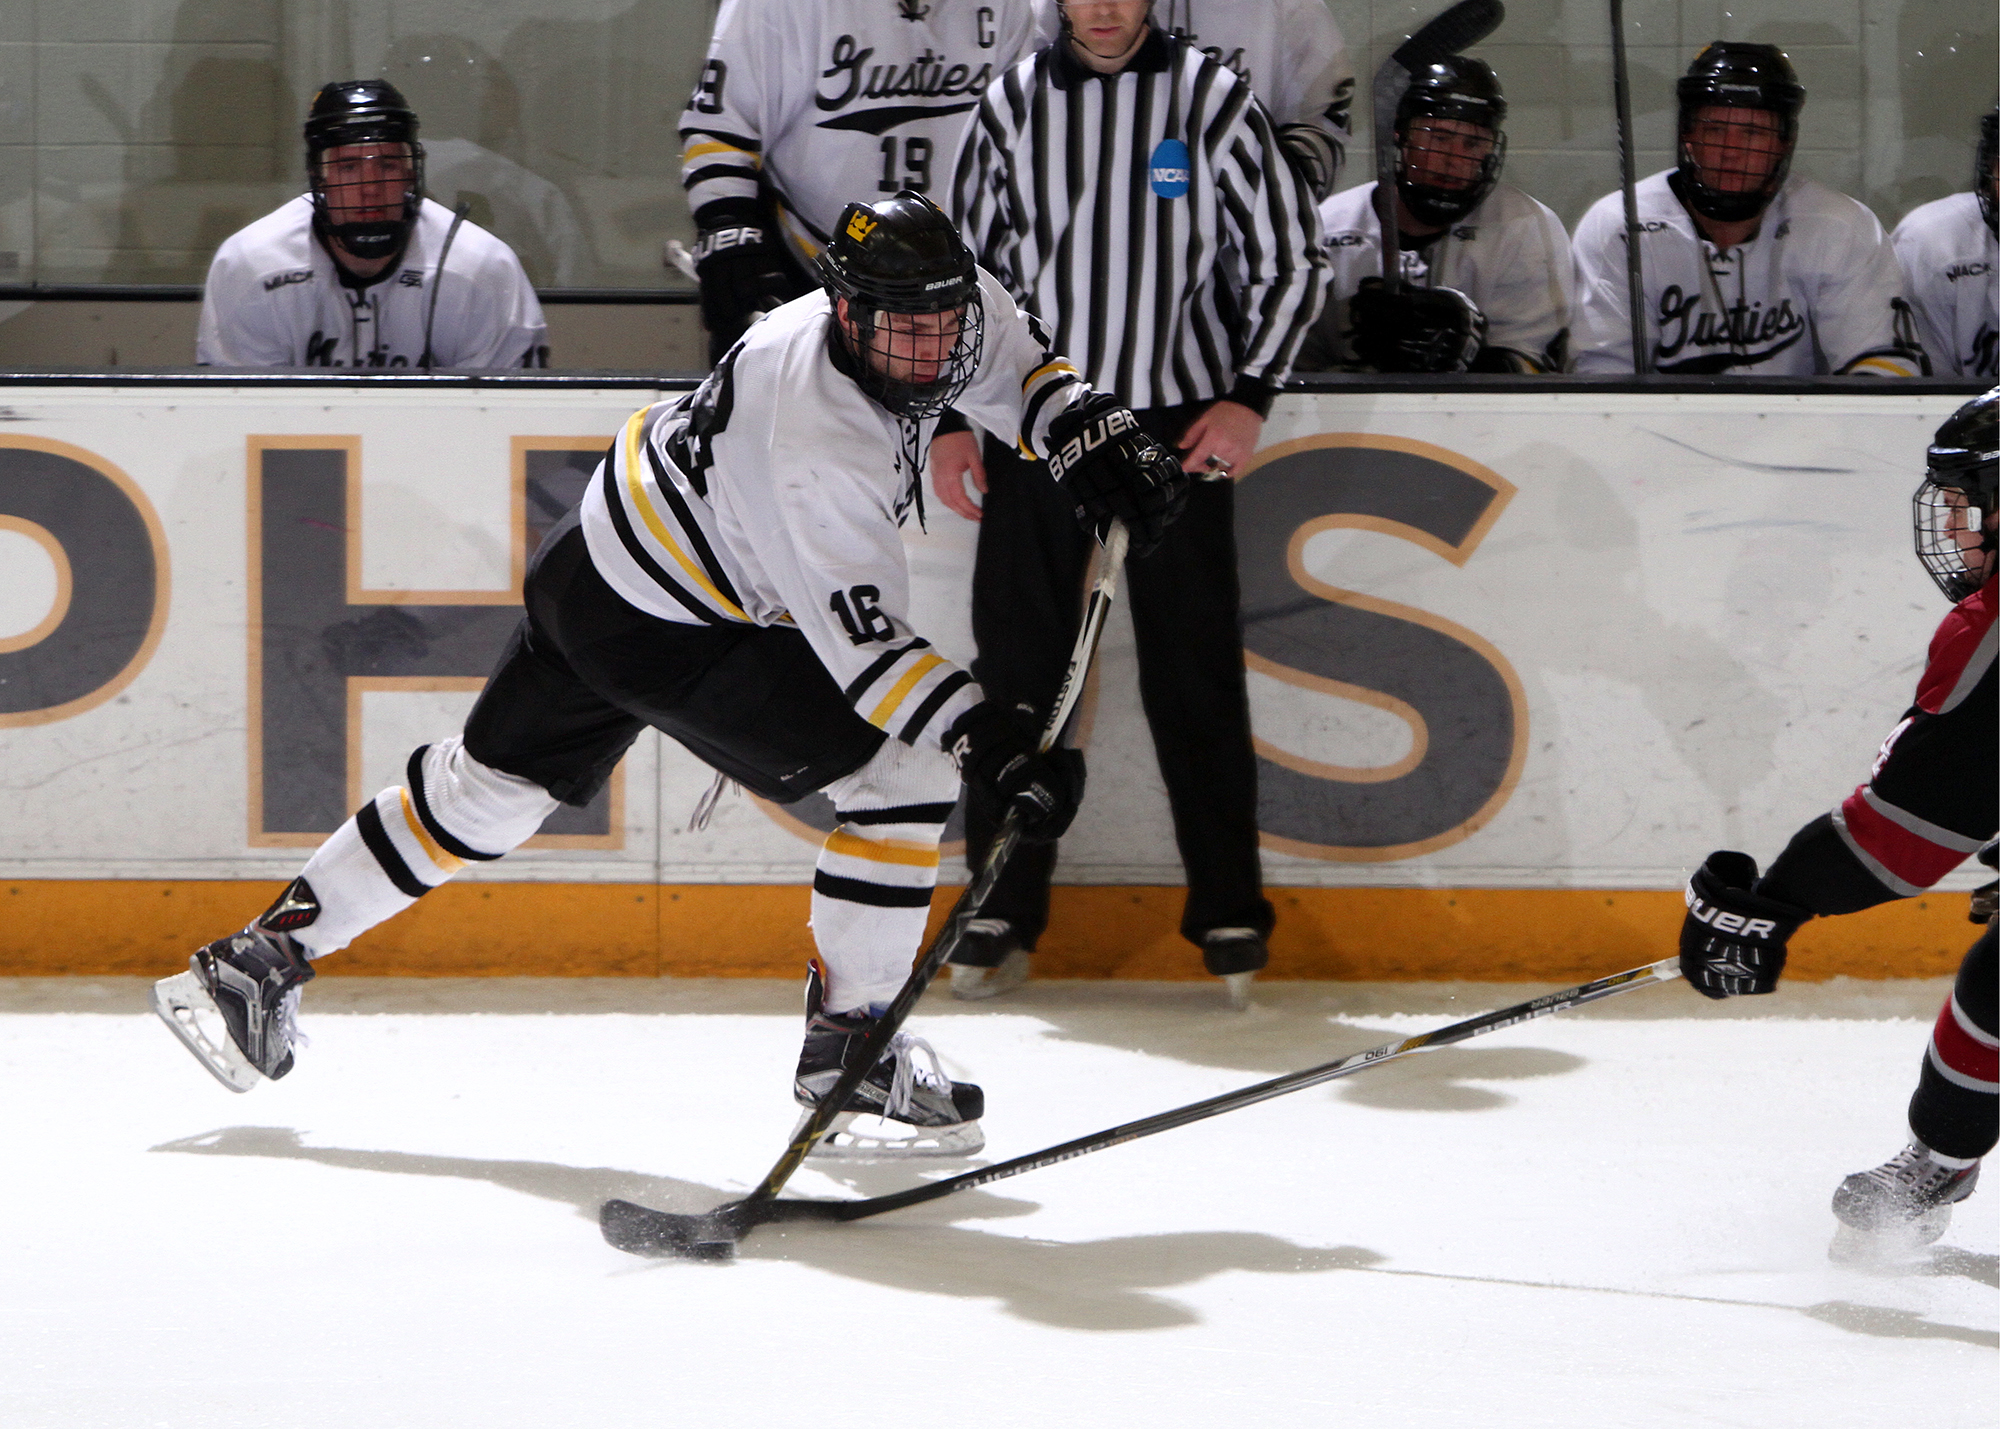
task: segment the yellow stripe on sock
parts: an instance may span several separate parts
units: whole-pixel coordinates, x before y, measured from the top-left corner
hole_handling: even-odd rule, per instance
[[[940,857],[937,845],[897,839],[869,840],[841,830],[837,830],[827,836],[823,847],[826,852],[878,863],[934,868],[939,865]]]
[[[449,876],[466,866],[465,861],[445,851],[433,838],[423,826],[415,810],[407,789],[399,786],[396,791],[400,798],[402,811],[406,824],[429,858],[438,869]]]

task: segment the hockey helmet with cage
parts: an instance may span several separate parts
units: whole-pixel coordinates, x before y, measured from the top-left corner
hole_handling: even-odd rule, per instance
[[[835,307],[834,329],[853,361],[847,369],[864,391],[894,415],[914,421],[939,415],[962,393],[974,375],[982,347],[983,309],[974,257],[943,210],[919,192],[905,190],[877,204],[849,203],[840,215],[831,239],[818,259],[819,276]],[[840,321],[840,301],[845,299],[845,322]]]
[[[379,78],[328,83],[314,95],[303,130],[315,228],[351,255],[364,260],[387,258],[401,249],[421,210],[423,185],[423,157],[416,114],[393,84]],[[329,184],[325,157],[330,150],[362,144],[400,144],[406,147],[408,161],[398,217],[344,222],[334,212],[339,196],[334,190],[354,185]]]
[[[1938,428],[1928,449],[1925,476],[1913,496],[1916,554],[1942,592],[1955,603],[1974,593],[1993,574],[1996,554],[1995,514],[2000,508],[2000,387],[1961,406]]]
[[[1996,168],[2000,168],[2000,102],[1980,118],[1980,136],[1976,157],[1973,187],[1986,227],[2000,238],[2000,195],[1996,195]]]
[[[1786,53],[1773,44],[1716,40],[1701,51],[1675,86],[1678,105],[1678,163],[1674,181],[1678,194],[1701,216],[1720,222],[1741,222],[1757,217],[1777,194],[1787,176],[1798,133],[1798,115],[1807,96]],[[1765,168],[1765,151],[1725,146],[1721,171],[1709,175],[1693,156],[1689,138],[1698,112],[1713,107],[1763,111],[1775,115],[1780,149]],[[1709,181],[1728,173],[1756,176],[1758,181],[1744,188],[1722,188]]]
[[[1483,61],[1453,55],[1418,68],[1396,108],[1395,130],[1398,152],[1395,173],[1396,190],[1413,216],[1425,224],[1448,225],[1460,221],[1484,202],[1497,184],[1505,153],[1504,121],[1508,107],[1493,69]],[[1472,155],[1435,156],[1427,163],[1420,159],[1427,147],[1424,137],[1411,131],[1412,120],[1425,119],[1460,121],[1489,131],[1491,145],[1477,159],[1477,169],[1454,186],[1419,179],[1412,167],[1433,172],[1458,166]]]

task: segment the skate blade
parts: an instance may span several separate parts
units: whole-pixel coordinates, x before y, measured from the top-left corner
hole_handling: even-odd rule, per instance
[[[1879,1230],[1865,1230],[1840,1222],[1828,1249],[1828,1258],[1835,1263],[1863,1267],[1891,1264],[1908,1259],[1943,1235],[1950,1222],[1951,1206],[1945,1205],[1927,1211],[1912,1221]]]
[[[1250,996],[1251,988],[1256,976],[1254,970],[1223,975],[1222,979],[1230,1009],[1237,1011],[1246,1011],[1253,1005]]]
[[[1007,954],[997,966],[991,968],[956,965],[951,966],[951,994],[957,1000],[982,1000],[998,996],[1017,988],[1028,980],[1030,969],[1029,953],[1022,949],[1015,949]]]
[[[249,1092],[262,1077],[237,1048],[228,1033],[222,1015],[198,974],[191,971],[155,982],[151,994],[152,1008],[179,1040],[216,1079],[235,1093]]]
[[[890,1160],[921,1157],[959,1157],[973,1155],[984,1147],[983,1128],[978,1120],[937,1127],[919,1127],[867,1114],[847,1112],[839,1113],[808,1155],[808,1159],[853,1160]],[[803,1112],[792,1133],[795,1137],[813,1113],[810,1109]],[[854,1128],[858,1119],[862,1128]]]

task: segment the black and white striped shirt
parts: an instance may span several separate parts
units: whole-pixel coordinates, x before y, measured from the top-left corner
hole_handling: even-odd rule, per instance
[[[1081,66],[1060,41],[1007,71],[987,91],[955,162],[951,212],[980,261],[1055,331],[1053,347],[1076,362],[1088,381],[1141,409],[1229,396],[1265,412],[1321,304],[1325,265],[1310,191],[1282,153],[1268,115],[1241,80],[1221,62],[1155,29],[1123,72],[1101,77]]]

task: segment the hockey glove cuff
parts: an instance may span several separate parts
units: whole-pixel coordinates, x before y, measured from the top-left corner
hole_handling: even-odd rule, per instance
[[[757,317],[806,291],[783,256],[773,223],[759,216],[702,228],[692,251],[699,282],[702,319],[710,334],[709,357],[713,366]]]
[[[1102,544],[1114,519],[1127,525],[1132,553],[1142,555],[1153,549],[1186,503],[1190,480],[1176,457],[1141,430],[1133,413],[1108,394],[1098,393],[1051,421],[1049,431],[1049,469],[1075,504],[1078,522]]]
[[[1011,705],[999,700],[985,700],[962,715],[945,735],[944,746],[956,763],[972,799],[997,820],[1013,809],[1021,815],[1022,837],[1029,842],[1051,842],[1059,838],[1072,822],[1084,792],[1085,772],[1081,752],[1061,747],[1038,753],[1040,726],[1033,709],[1025,704]]]
[[[1469,297],[1455,289],[1402,286],[1391,296],[1379,278],[1364,278],[1350,300],[1351,346],[1359,359],[1382,373],[1447,373],[1469,371],[1484,344],[1488,327],[1485,316]]]
[[[1712,999],[1773,992],[1785,966],[1788,938],[1813,915],[1807,910],[1751,892],[1759,876],[1756,862],[1747,853],[1717,850],[1691,877],[1685,895],[1687,910],[1679,940],[1681,974],[1699,993]]]

